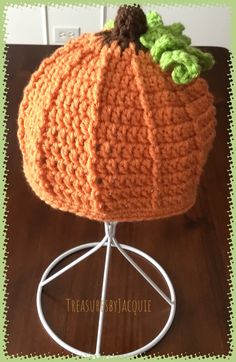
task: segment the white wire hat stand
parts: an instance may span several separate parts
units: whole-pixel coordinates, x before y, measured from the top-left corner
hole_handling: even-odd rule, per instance
[[[38,286],[36,300],[38,315],[43,326],[52,339],[58,344],[66,350],[76,355],[84,357],[95,356],[101,356],[101,346],[104,317],[104,303],[106,299],[111,249],[113,247],[117,249],[123,256],[143,277],[165,301],[170,307],[168,318],[162,330],[157,334],[155,338],[145,345],[135,350],[127,352],[123,354],[114,354],[113,357],[123,357],[139,355],[147,351],[159,342],[165,335],[169,329],[173,321],[176,308],[176,299],[174,289],[170,279],[165,271],[160,264],[147,254],[140,250],[131,246],[124,244],[120,244],[115,237],[117,222],[105,222],[105,237],[99,242],[89,243],[77,246],[59,255],[47,268],[43,274]],[[97,332],[96,349],[94,354],[82,351],[68,344],[58,337],[48,324],[44,315],[42,307],[42,295],[44,286],[74,266],[78,264],[102,247],[106,247],[106,252],[104,266],[103,278],[100,302],[100,306]],[[158,286],[139,266],[130,256],[126,251],[134,253],[140,256],[146,260],[160,272],[168,287],[169,291],[169,296],[164,293]],[[89,249],[89,250],[61,269],[48,277],[50,273],[57,264],[70,255],[85,249]]]

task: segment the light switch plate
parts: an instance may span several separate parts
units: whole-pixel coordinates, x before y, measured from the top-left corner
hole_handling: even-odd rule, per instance
[[[67,42],[69,40],[80,35],[80,28],[78,27],[54,27],[54,42],[58,44],[63,44]]]

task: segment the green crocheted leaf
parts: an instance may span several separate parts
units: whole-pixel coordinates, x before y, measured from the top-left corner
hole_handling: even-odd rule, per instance
[[[184,25],[183,24],[178,22],[179,23],[174,23],[165,27],[165,28],[169,30],[168,31],[177,36],[182,34],[182,33],[185,29]]]
[[[162,54],[160,61],[160,66],[163,71],[170,70],[172,71],[171,75],[174,82],[178,84],[185,84],[191,82],[195,78],[199,76],[201,68],[198,62],[198,58],[194,55],[189,54],[184,50],[175,50],[171,51],[167,51]]]
[[[215,63],[214,57],[208,52],[203,52],[197,48],[191,47],[188,48],[188,53],[194,55],[198,58],[198,61],[203,71],[204,70],[208,70],[212,68],[212,67]]]
[[[143,46],[144,46],[149,49],[151,49],[154,45],[156,41],[157,40],[162,37],[165,33],[164,29],[161,27],[157,29],[154,29],[148,30],[148,32],[141,36],[140,39],[139,39]]]
[[[155,62],[160,62],[161,55],[166,51],[168,50],[179,49],[184,49],[185,47],[185,42],[183,39],[179,38],[176,37],[171,34],[165,34],[160,37],[160,38],[156,40],[153,46],[151,47],[150,52]]]
[[[163,26],[163,22],[162,18],[158,13],[154,11],[151,11],[147,13],[146,16],[148,27],[150,29],[155,29],[161,26]]]
[[[152,11],[146,14],[148,28],[147,32],[140,37],[140,41],[145,48],[149,49],[154,62],[159,63],[162,70],[166,71],[171,69],[172,71],[171,75],[174,82],[178,84],[187,84],[200,75],[201,71],[208,70],[213,66],[215,62],[213,57],[210,53],[204,52],[197,48],[191,46],[191,39],[182,32],[186,29],[182,23],[175,23],[165,26],[160,15],[154,11]],[[108,31],[114,27],[114,21],[108,21],[105,26]]]
[[[146,14],[148,29],[148,30],[145,34],[140,37],[140,41],[146,48],[151,49],[154,45],[157,39],[158,39],[165,34],[165,32],[162,19],[160,15],[154,11],[152,11]]]
[[[175,83],[180,84],[185,84],[190,82],[195,78],[200,75],[201,71],[210,69],[214,64],[214,57],[209,53],[205,53],[195,47],[191,47],[191,39],[182,33],[185,28],[183,24],[179,23],[175,23],[167,26],[164,25],[160,15],[152,11],[146,15],[148,27],[148,31],[140,37],[140,41],[145,47],[149,49],[155,63],[160,63],[161,68],[164,70],[172,69],[172,78]]]
[[[114,20],[111,20],[111,19],[107,21],[104,26],[104,30],[112,30],[110,29],[114,28]]]

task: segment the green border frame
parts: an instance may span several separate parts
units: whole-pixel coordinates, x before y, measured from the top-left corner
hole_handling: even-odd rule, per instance
[[[56,355],[52,356],[43,355],[37,356],[9,356],[5,353],[5,349],[7,340],[6,327],[7,322],[6,315],[7,306],[6,301],[7,294],[6,289],[7,282],[6,275],[7,268],[6,259],[6,249],[7,241],[6,232],[7,228],[6,219],[7,212],[6,207],[6,191],[7,187],[6,178],[7,171],[6,166],[6,161],[7,157],[6,150],[7,145],[6,140],[7,129],[6,126],[6,106],[7,102],[6,95],[7,90],[6,85],[6,45],[4,41],[5,33],[5,11],[7,6],[12,5],[34,6],[35,5],[62,5],[66,6],[75,5],[112,5],[131,4],[150,5],[179,6],[183,5],[192,6],[226,6],[230,8],[231,14],[231,71],[229,75],[231,84],[230,95],[230,116],[231,120],[229,134],[230,132],[230,167],[229,171],[230,179],[230,223],[229,227],[230,235],[230,266],[229,264],[230,278],[229,282],[230,288],[230,320],[228,321],[230,328],[229,342],[230,342],[230,355],[217,355],[213,356],[196,354],[192,355],[186,355],[182,354],[177,356],[166,355],[154,356],[155,360],[165,359],[167,361],[171,361],[175,359],[182,361],[192,358],[200,360],[206,359],[210,361],[219,360],[223,360],[236,361],[236,353],[235,349],[236,341],[236,254],[235,246],[236,230],[236,220],[233,216],[236,211],[236,160],[235,156],[236,146],[236,121],[235,116],[236,102],[235,98],[236,92],[236,71],[233,67],[233,61],[236,56],[236,41],[233,36],[236,32],[236,0],[227,0],[223,1],[219,0],[203,0],[145,1],[120,1],[114,0],[106,1],[96,0],[92,1],[78,0],[67,0],[69,1],[57,0],[55,2],[48,0],[40,1],[0,0],[0,54],[1,52],[0,65],[1,69],[0,76],[0,84],[2,96],[0,100],[0,104],[2,111],[0,115],[0,201],[2,206],[0,209],[0,258],[2,262],[0,264],[0,296],[3,302],[0,305],[0,361],[2,362],[10,359],[19,361],[25,359],[32,361],[40,358],[42,361],[57,360],[64,360],[70,358],[71,361],[78,361],[78,356],[73,357]],[[116,357],[114,361],[124,361],[132,359],[130,358],[120,358]],[[106,357],[99,357],[101,361],[111,359]],[[144,359],[151,358],[149,356],[139,358]],[[86,357],[85,360],[92,360]]]

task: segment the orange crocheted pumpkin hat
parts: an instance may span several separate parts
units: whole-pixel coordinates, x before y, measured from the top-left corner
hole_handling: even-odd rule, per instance
[[[189,38],[182,34],[183,28],[181,24],[174,24],[165,28],[159,15],[153,12],[146,16],[139,6],[122,6],[118,11],[117,17],[110,29],[97,33],[84,34],[58,49],[49,57],[43,60],[38,70],[34,72],[24,92],[23,99],[20,105],[18,123],[18,136],[23,158],[23,167],[26,178],[34,192],[48,204],[55,208],[100,221],[130,221],[162,218],[182,213],[189,209],[194,203],[202,170],[215,135],[215,108],[206,81],[198,76],[202,68],[209,68],[212,63],[212,56],[190,46]]]

